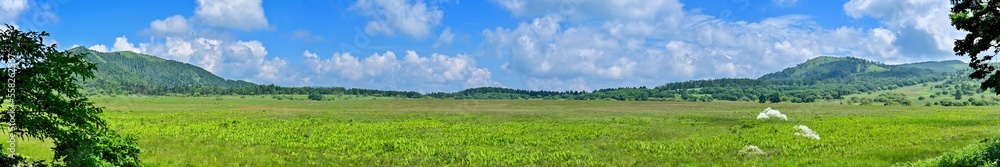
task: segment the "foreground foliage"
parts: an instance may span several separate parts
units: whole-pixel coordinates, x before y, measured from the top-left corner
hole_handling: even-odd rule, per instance
[[[968,64],[974,71],[968,76],[975,79],[984,79],[980,87],[982,90],[993,89],[993,93],[1000,94],[1000,73],[991,60],[1000,52],[1000,29],[995,28],[1000,26],[1000,1],[992,0],[950,0],[952,7],[949,16],[951,20],[951,25],[960,31],[968,32],[964,38],[956,39],[954,48],[955,54],[959,56],[968,56],[970,60]]]
[[[949,152],[941,156],[909,164],[906,164],[902,166],[934,166],[951,167],[966,166],[970,167],[979,166],[1000,166],[1000,138],[985,139],[979,143],[973,144],[961,149]]]
[[[8,71],[4,69],[0,79],[5,83],[1,93],[5,95],[12,93],[16,95],[14,99],[7,99],[6,95],[2,101],[8,102],[12,100],[16,102],[15,122],[11,122],[10,116],[5,113],[0,118],[5,124],[15,123],[16,127],[12,132],[6,130],[3,134],[12,133],[20,139],[32,138],[50,140],[55,144],[51,149],[54,155],[48,165],[59,166],[136,166],[141,164],[138,158],[139,150],[134,137],[122,136],[107,128],[103,119],[99,117],[103,109],[94,106],[84,95],[79,92],[80,86],[74,84],[77,80],[93,77],[94,65],[83,60],[84,55],[58,51],[55,45],[44,45],[42,39],[49,35],[44,32],[23,32],[8,24],[0,34],[0,58],[5,62],[12,62],[16,59],[22,62],[17,67],[15,92],[9,92],[6,86],[9,78]],[[4,141],[3,150],[0,154],[0,165],[26,164],[31,163],[42,165],[37,159],[28,159],[18,154],[9,158],[8,145]]]

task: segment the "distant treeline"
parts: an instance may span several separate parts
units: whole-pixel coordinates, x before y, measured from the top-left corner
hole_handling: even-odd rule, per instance
[[[219,86],[207,86],[196,85],[192,86],[160,87],[133,86],[131,87],[115,87],[119,89],[114,91],[102,90],[101,89],[93,90],[93,94],[131,94],[154,95],[175,95],[196,96],[219,95],[260,95],[283,94],[314,94],[337,95],[354,95],[367,96],[390,97],[417,98],[425,97],[421,93],[413,91],[399,91],[351,88],[349,89],[341,87],[287,87],[272,85],[259,85],[236,87],[230,88]]]
[[[272,85],[258,85],[229,88],[218,86],[184,86],[168,87],[120,86],[116,94],[173,95],[198,96],[215,95],[249,95],[294,94],[349,95],[385,97],[414,98],[463,99],[534,99],[557,100],[600,100],[645,101],[653,100],[664,101],[699,101],[704,102],[717,100],[734,101],[778,102],[794,102],[803,103],[824,100],[842,99],[844,95],[874,91],[894,89],[900,87],[939,81],[948,78],[941,75],[924,75],[928,77],[907,77],[901,78],[895,77],[883,79],[875,78],[861,79],[848,81],[844,80],[833,80],[822,83],[814,83],[810,84],[787,81],[765,81],[754,79],[725,79],[699,80],[666,84],[655,88],[639,87],[628,87],[603,89],[592,91],[550,91],[528,90],[493,87],[472,88],[456,92],[436,92],[423,94],[418,92],[335,87],[287,87]],[[106,94],[111,92],[98,93]]]

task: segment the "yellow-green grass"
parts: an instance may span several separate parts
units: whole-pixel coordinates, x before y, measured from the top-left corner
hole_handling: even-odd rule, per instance
[[[92,99],[98,106],[107,107],[104,116],[112,128],[121,133],[139,135],[143,162],[150,166],[523,166],[754,166],[885,166],[935,157],[945,152],[964,147],[985,138],[1000,136],[1000,113],[993,107],[907,107],[851,106],[828,103],[800,104],[771,104],[728,102],[691,103],[683,102],[557,101],[527,100],[516,101],[442,100],[350,100],[332,101],[276,100],[271,98],[224,96],[219,100],[214,97],[97,97]],[[769,106],[788,115],[789,120],[756,120],[757,113]],[[794,125],[805,125],[817,132],[822,140],[815,140],[795,135]],[[750,155],[739,152],[746,145],[754,145],[765,151],[765,155]],[[30,143],[17,148],[32,147]]]
[[[912,85],[890,90],[874,91],[870,94],[866,93],[856,94],[845,96],[845,100],[852,98],[850,97],[869,98],[876,98],[878,95],[886,93],[900,93],[905,95],[908,99],[912,101],[914,106],[921,106],[928,102],[934,103],[933,102],[947,99],[960,102],[968,100],[970,98],[980,99],[984,98],[989,99],[996,98],[1000,98],[1000,95],[995,94],[990,91],[985,91],[981,93],[976,93],[973,95],[966,95],[960,100],[954,100],[954,96],[950,94],[942,95],[939,96],[934,99],[929,98],[930,96],[935,94],[935,92],[941,92],[943,88],[934,88],[934,86],[943,84],[944,81],[928,83],[926,85],[922,84]],[[924,97],[926,100],[919,100],[919,97]],[[833,102],[837,102],[840,100],[834,100]]]
[[[17,137],[15,141],[15,152],[16,154],[24,156],[29,159],[36,160],[46,160],[46,162],[50,161],[54,154],[51,148],[54,146],[50,141],[41,140],[33,138],[25,137]],[[9,154],[9,134],[6,128],[7,124],[3,124],[3,134],[0,138],[1,142],[3,146],[3,152]]]

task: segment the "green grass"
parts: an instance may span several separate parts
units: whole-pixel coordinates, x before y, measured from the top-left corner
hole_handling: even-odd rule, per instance
[[[1000,161],[1000,138],[994,138],[992,139],[984,140],[979,143],[972,144],[963,148],[948,152],[941,156],[933,158],[922,160],[907,164],[903,164],[900,166],[970,166],[997,166]]]
[[[928,98],[936,92],[941,92],[943,88],[934,88],[934,86],[944,84],[944,80],[938,82],[931,82],[926,85],[920,84],[902,87],[890,90],[874,91],[870,94],[866,93],[852,94],[853,95],[844,96],[844,99],[850,99],[851,97],[868,98],[875,99],[878,95],[886,93],[900,93],[905,95],[908,99],[912,101],[914,106],[922,106],[929,102],[941,101],[946,99],[961,102],[966,101],[970,98],[979,99],[984,99],[1000,98],[1000,95],[995,94],[990,91],[986,91],[979,93],[978,92],[971,95],[964,95],[961,100],[954,100],[954,96],[950,94],[938,96],[934,99]],[[925,100],[919,100],[919,97],[925,97]]]
[[[878,72],[889,71],[889,69],[873,64],[869,64],[865,71],[863,72]]]
[[[851,106],[828,103],[800,104],[770,104],[727,102],[694,103],[676,102],[558,101],[525,100],[519,101],[435,100],[343,100],[333,101],[277,100],[272,98],[223,96],[221,101],[211,97],[97,97],[92,99],[98,106],[107,107],[104,116],[112,129],[139,136],[143,162],[150,166],[521,166],[529,165],[550,166],[886,166],[937,157],[946,152],[962,148],[986,138],[1000,136],[1000,113],[993,107],[905,107]],[[788,114],[789,120],[756,120],[756,115],[768,106]],[[816,140],[794,135],[794,125],[805,125],[816,131],[822,139]],[[748,145],[757,145],[766,155],[744,155],[739,150]],[[18,145],[19,150],[29,147],[45,148],[44,143]]]

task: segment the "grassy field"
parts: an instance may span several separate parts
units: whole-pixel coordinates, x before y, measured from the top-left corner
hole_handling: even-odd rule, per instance
[[[105,117],[112,128],[120,132],[139,136],[143,162],[150,166],[371,166],[378,165],[401,166],[522,166],[528,164],[544,166],[794,166],[885,166],[931,158],[990,137],[1000,136],[1000,114],[995,107],[923,107],[844,106],[832,103],[806,104],[771,104],[724,102],[696,103],[674,102],[554,101],[394,100],[351,100],[329,101],[277,100],[270,97],[223,96],[220,100],[215,97],[96,97],[92,99],[99,106],[106,107]],[[17,146],[22,153],[35,157],[45,157],[45,142],[29,141]],[[789,116],[787,121],[777,119],[757,120],[756,115],[768,106]],[[795,125],[805,125],[820,134],[820,141],[796,135]],[[764,154],[746,154],[739,151],[749,145],[758,146]]]
[[[953,100],[959,102],[966,101],[971,98],[976,99],[987,99],[1000,98],[1000,95],[995,94],[990,91],[978,92],[974,93],[971,95],[964,95],[962,99],[958,100],[954,100],[954,96],[950,94],[947,94],[939,96],[934,99],[928,98],[932,95],[935,95],[935,92],[940,92],[945,90],[941,88],[936,88],[933,86],[944,85],[944,80],[939,82],[934,82],[926,84],[920,84],[902,87],[896,89],[888,90],[875,91],[868,93],[855,94],[844,96],[844,99],[850,99],[851,97],[868,98],[876,98],[878,95],[886,93],[897,93],[905,95],[908,99],[912,101],[914,106],[922,106],[929,102],[932,103],[936,101],[946,100]],[[978,82],[964,82],[969,83],[978,86]],[[919,100],[919,97],[925,97],[925,100]],[[839,102],[840,100],[829,101],[832,102]],[[947,92],[953,92],[952,90]]]

